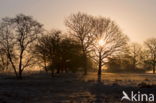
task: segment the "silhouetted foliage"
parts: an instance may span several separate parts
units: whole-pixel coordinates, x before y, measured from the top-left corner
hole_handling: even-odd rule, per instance
[[[65,36],[61,36],[64,35],[58,30],[52,30],[48,35],[44,35],[38,40],[38,44],[34,47],[36,47],[36,51],[37,57],[41,59],[41,63],[44,64],[44,67],[46,71],[50,70],[52,73],[53,75],[56,70],[56,73],[68,72],[70,71],[74,72],[78,71],[78,69],[83,67],[83,63],[84,59],[81,50],[81,46],[75,41],[71,38]]]
[[[87,64],[88,66],[87,61],[87,59],[91,49],[90,48],[92,44],[94,39],[92,35],[93,24],[94,20],[93,22],[93,17],[84,13],[79,12],[75,14],[71,14],[65,21],[65,25],[68,27],[69,33],[76,41],[78,41],[81,46],[84,59],[84,74],[87,74],[87,68],[88,70]]]

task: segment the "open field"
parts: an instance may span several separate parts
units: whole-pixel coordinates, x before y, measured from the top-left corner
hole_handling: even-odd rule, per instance
[[[53,77],[53,78],[48,75],[44,73],[35,73],[31,75],[26,77],[22,80],[16,80],[9,76],[5,76],[4,74],[1,74],[0,79],[0,103],[129,103],[127,102],[121,102],[120,100],[122,96],[122,92],[123,90],[127,92],[128,93],[131,91],[139,91],[145,93],[151,93],[156,94],[156,75],[150,74],[122,74],[104,73],[102,76],[102,83],[97,83],[97,77],[96,73],[91,73],[86,76],[79,75],[73,74],[64,75]]]

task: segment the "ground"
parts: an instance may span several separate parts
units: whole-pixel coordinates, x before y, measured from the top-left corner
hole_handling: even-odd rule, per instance
[[[151,93],[156,94],[156,75],[150,74],[128,74],[104,73],[102,74],[101,83],[97,82],[97,77],[96,73],[90,73],[86,76],[75,74],[71,74],[52,77],[51,76],[46,74],[47,73],[33,73],[30,75],[25,76],[23,80],[17,80],[11,76],[9,75],[5,76],[7,75],[1,73],[0,76],[0,103],[129,103],[128,101],[123,101],[121,102],[122,92],[123,90],[130,94],[130,91],[139,91],[142,93]]]

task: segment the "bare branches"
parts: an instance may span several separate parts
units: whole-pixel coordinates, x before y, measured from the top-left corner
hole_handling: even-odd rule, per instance
[[[97,64],[98,62],[98,67],[99,67],[98,71],[98,75],[101,75],[101,70],[103,65],[106,63],[107,59],[108,58],[112,56],[118,52],[120,52],[125,45],[127,44],[127,40],[128,40],[127,36],[123,34],[117,25],[112,21],[108,18],[107,18],[98,17],[94,18],[93,37],[94,39],[92,47],[92,51],[91,55],[94,55],[92,56],[94,60],[94,62],[95,60]]]
[[[150,59],[151,64],[153,67],[153,73],[155,73],[156,59],[156,38],[150,38],[152,39],[147,39],[149,40],[145,41],[145,44],[147,48],[147,50],[148,50],[150,54],[150,57],[151,61]]]
[[[81,44],[82,48],[84,54],[90,57],[95,61],[101,62],[100,66],[101,65],[103,64],[104,60],[105,59],[116,53],[120,51],[124,45],[126,45],[128,39],[126,35],[124,35],[116,24],[108,18],[98,17],[93,17],[89,15],[78,12],[77,14],[74,14],[70,16],[70,17],[66,19],[65,23],[73,37]],[[101,38],[104,42],[104,44],[102,47],[97,44],[99,43],[97,43]],[[99,55],[101,59],[101,61],[99,61],[99,60]]]
[[[82,13],[78,12],[78,13],[70,15],[65,21],[65,24],[68,28],[69,32],[73,38],[75,38],[81,46],[82,48],[82,52],[84,56],[84,58],[88,59],[87,58],[90,52],[91,48],[90,48],[92,44],[94,39],[92,34],[93,26],[94,21],[92,16]],[[87,61],[83,61],[85,62],[84,74],[87,74]]]
[[[124,45],[126,44],[127,40],[128,40],[126,35],[123,34],[115,23],[108,18],[103,18],[99,17],[101,18],[96,18],[95,21],[95,28],[94,32],[96,37],[95,38],[97,39],[95,39],[93,48],[95,48],[94,50],[98,52],[100,52],[100,53],[102,57],[100,58],[104,59],[108,57],[121,50]],[[104,42],[103,46],[101,47],[99,47],[98,42],[101,38]]]
[[[65,24],[68,28],[70,32],[71,35],[78,40],[78,41],[81,45],[84,51],[86,52],[88,51],[93,39],[92,37],[93,21],[93,17],[89,15],[78,12],[77,14],[73,14],[70,16],[65,20]]]
[[[35,41],[42,31],[42,25],[33,19],[32,17],[23,15],[24,14],[20,14],[13,18],[6,18],[2,19],[0,34],[1,34],[0,37],[1,41],[0,43],[5,49],[8,57],[17,77],[21,79],[22,77],[22,72],[24,69],[25,68],[29,66],[29,62],[32,60],[25,57],[25,56],[29,54],[30,54],[30,48],[31,46]],[[18,70],[18,75],[17,73]]]

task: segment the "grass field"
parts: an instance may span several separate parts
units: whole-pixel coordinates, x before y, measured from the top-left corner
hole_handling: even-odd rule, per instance
[[[139,91],[145,93],[151,93],[156,94],[156,75],[150,74],[124,74],[106,73],[102,74],[101,84],[97,82],[97,77],[96,73],[90,73],[86,76],[71,74],[52,77],[51,76],[44,73],[35,73],[28,76],[28,75],[22,80],[20,80],[12,79],[12,76],[7,76],[3,74],[0,75],[0,103],[128,103],[127,101],[123,102],[120,101],[120,100],[122,96],[122,92],[123,90],[127,92],[134,91]]]

